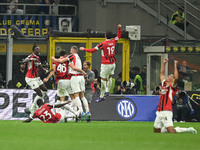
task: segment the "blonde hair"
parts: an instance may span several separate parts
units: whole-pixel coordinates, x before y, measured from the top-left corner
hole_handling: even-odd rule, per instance
[[[78,48],[79,47],[75,46],[70,47],[74,50],[76,51],[74,52],[78,52]]]

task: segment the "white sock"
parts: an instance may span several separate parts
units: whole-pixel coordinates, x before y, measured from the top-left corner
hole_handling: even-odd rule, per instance
[[[105,81],[101,79],[101,91],[100,98],[103,98],[105,93],[106,87],[106,81]]]
[[[65,109],[69,111],[75,115],[77,115],[77,113],[67,104],[63,106]]]
[[[168,132],[166,128],[164,127],[161,128],[161,133],[167,133]]]
[[[72,101],[72,106],[74,111],[77,111],[78,109],[78,108],[75,103],[76,103],[74,99]]]
[[[60,112],[60,108],[57,108],[55,109],[57,114],[58,113]],[[60,100],[57,100],[55,104],[60,104],[61,103]]]
[[[89,108],[87,99],[84,97],[80,100],[82,100],[83,104],[84,107],[86,112],[85,113],[89,112]]]
[[[112,85],[112,78],[108,78],[106,90],[106,92],[109,92]]]
[[[189,128],[185,128],[175,127],[177,128],[173,128],[175,129],[177,133],[188,132],[189,132]]]
[[[33,111],[37,110],[39,108],[37,104],[37,100],[41,99],[43,98],[37,95],[34,99],[33,104],[32,104],[30,109]]]
[[[73,100],[74,102],[75,107],[79,107],[78,108],[82,114],[83,110],[82,105],[79,97],[77,97]]]

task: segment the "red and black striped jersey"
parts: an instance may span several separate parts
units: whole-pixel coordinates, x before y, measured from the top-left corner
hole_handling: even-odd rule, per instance
[[[36,110],[31,118],[33,119],[35,118],[39,118],[42,122],[47,123],[57,123],[61,118],[61,114],[52,112],[51,110],[53,107],[54,106],[49,104],[45,104],[43,105],[38,109]]]
[[[178,90],[176,86],[174,87],[170,84],[171,85],[167,86],[166,81],[165,79],[162,83],[162,86],[161,93],[158,105],[158,111],[161,111],[168,110],[172,111],[172,101],[174,96]]]
[[[63,63],[53,62],[53,63],[56,67],[56,80],[63,79],[71,79],[71,76],[69,74],[69,65],[68,67],[69,62],[67,61]],[[64,58],[60,58],[58,59],[62,59]]]
[[[84,49],[84,51],[90,52],[94,52],[98,50],[101,50],[102,64],[114,64],[116,60],[115,57],[115,46],[118,41],[121,37],[121,29],[118,29],[118,32],[117,37],[116,37],[113,39],[108,39],[101,43],[96,46],[95,48],[91,49]]]
[[[27,64],[27,70],[26,77],[31,78],[37,78],[38,76],[38,66],[41,65],[40,59],[39,56],[38,56],[33,53],[29,55],[26,59],[36,58],[38,60],[36,61],[29,61]]]

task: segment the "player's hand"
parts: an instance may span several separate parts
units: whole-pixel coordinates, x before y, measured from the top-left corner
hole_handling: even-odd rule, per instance
[[[175,59],[174,64],[176,64],[177,66],[178,62],[177,59],[176,61]]]
[[[54,61],[55,61],[55,57],[51,57],[51,60]]]
[[[81,47],[78,49],[83,50],[84,50],[84,47]]]
[[[45,78],[44,77],[43,82],[47,83],[45,82],[48,82],[48,80],[49,79]]]
[[[164,63],[167,63],[169,59],[167,58],[165,58],[164,61]]]
[[[83,76],[86,76],[88,74],[84,71],[82,71]]]
[[[118,28],[121,28],[121,24],[120,25],[119,23]]]
[[[31,61],[37,61],[37,59],[35,58],[30,58]]]

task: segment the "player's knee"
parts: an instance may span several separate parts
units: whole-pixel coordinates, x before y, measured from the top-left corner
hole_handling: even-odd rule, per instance
[[[171,127],[167,127],[168,134],[169,133],[176,133],[176,131],[173,127],[169,126]]]

